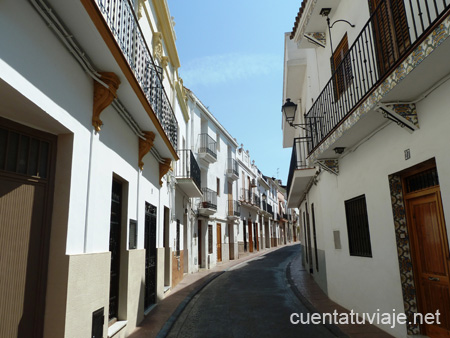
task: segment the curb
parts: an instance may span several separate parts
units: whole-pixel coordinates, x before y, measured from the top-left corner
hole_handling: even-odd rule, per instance
[[[203,289],[211,282],[218,277],[226,271],[219,271],[209,278],[201,285],[196,289],[193,290],[178,306],[166,322],[162,328],[157,335],[156,338],[165,338],[168,334],[176,321],[189,303],[194,297],[197,294]]]
[[[291,271],[291,265],[292,261],[287,265],[286,272],[286,277],[290,285],[291,290],[303,305],[312,313],[317,313],[321,314],[312,304],[308,299],[304,297],[298,289],[293,280],[291,274],[290,269]],[[343,332],[339,327],[334,324],[324,323],[323,326],[335,336],[341,338],[351,338]]]

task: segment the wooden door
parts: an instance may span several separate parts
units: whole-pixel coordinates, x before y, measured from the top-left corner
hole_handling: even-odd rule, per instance
[[[217,223],[217,235],[216,233],[217,239],[217,261],[220,262],[222,261],[222,247],[221,245],[222,239],[221,224],[219,223]]]
[[[422,314],[440,312],[440,325],[436,324],[430,325],[425,323],[422,327],[422,333],[432,337],[450,337],[450,294],[449,271],[449,250],[446,231],[443,216],[439,187],[435,187],[421,192],[404,196],[407,200],[408,228],[410,233],[413,257],[413,263],[415,270],[415,278],[419,305],[419,309]]]
[[[254,248],[253,246],[253,242],[252,233],[253,235],[252,226],[252,221],[250,220],[248,220],[248,224],[249,240],[249,252],[253,252]]]
[[[403,0],[369,0],[369,5],[372,16],[372,27],[374,31],[375,39],[375,45],[379,69],[379,76],[382,77],[399,58],[404,51],[410,46],[410,39],[408,25],[405,8]]]
[[[144,247],[146,251],[145,260],[145,284],[144,307],[146,309],[150,307],[151,305],[156,303],[156,261],[157,257],[156,242],[156,231],[157,217],[156,219],[157,212],[157,208],[149,203],[145,203],[145,220],[144,243]]]
[[[197,242],[198,250],[198,266],[201,267],[202,253],[202,231],[201,220],[198,220],[198,229],[197,233],[198,243]]]
[[[51,223],[56,141],[55,136],[0,118],[0,301],[0,317],[2,321],[0,325],[0,337],[37,338],[42,336],[44,319]]]

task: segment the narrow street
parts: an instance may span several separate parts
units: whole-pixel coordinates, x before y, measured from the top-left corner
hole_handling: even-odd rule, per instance
[[[169,332],[168,337],[330,337],[335,337],[323,325],[292,325],[289,316],[293,313],[307,313],[308,311],[291,290],[286,275],[286,268],[290,261],[298,254],[299,245],[285,247],[237,266],[224,273],[209,284],[192,299]]]

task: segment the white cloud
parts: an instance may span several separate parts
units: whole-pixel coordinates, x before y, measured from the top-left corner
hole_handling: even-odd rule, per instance
[[[226,54],[210,56],[195,59],[182,65],[180,72],[186,86],[199,85],[209,85],[220,84],[232,81],[249,78],[254,76],[265,75],[274,72],[282,72],[282,61],[277,55],[267,54],[240,54],[234,53],[232,54]]]

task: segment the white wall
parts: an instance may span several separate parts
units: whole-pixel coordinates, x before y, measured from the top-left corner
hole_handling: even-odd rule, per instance
[[[326,250],[328,289],[330,298],[347,308],[360,312],[391,312],[394,308],[397,313],[404,311],[390,194],[388,176],[434,157],[436,158],[445,217],[448,219],[450,210],[450,161],[447,148],[447,127],[450,122],[450,118],[447,113],[447,108],[450,104],[450,83],[445,83],[426,99],[417,104],[420,129],[410,134],[392,122],[356,149],[341,158],[339,164],[339,176],[323,172],[319,177],[319,184],[313,187],[308,195],[309,204],[314,203],[316,210],[316,225],[319,230],[318,239],[318,246]],[[363,194],[366,199],[373,258],[368,258],[349,256],[344,201]],[[399,326],[394,329],[380,327],[398,337],[406,337],[406,326]],[[334,250],[333,230],[340,230],[342,250]],[[411,159],[405,160],[404,149],[411,149]]]

